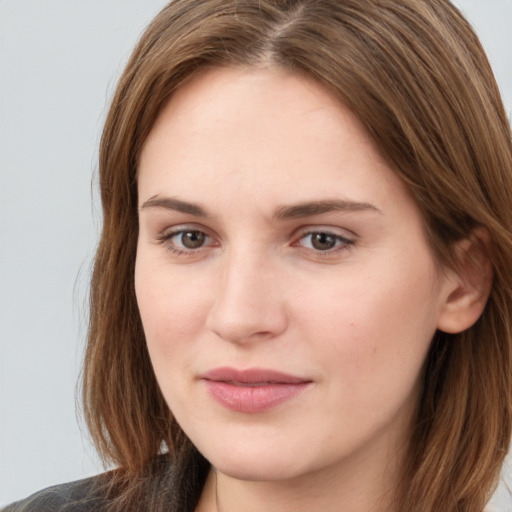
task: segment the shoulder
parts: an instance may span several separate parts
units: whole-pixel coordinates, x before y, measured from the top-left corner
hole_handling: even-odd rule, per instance
[[[210,467],[209,463],[192,447],[186,454],[180,464],[176,464],[173,458],[167,453],[158,456],[148,463],[138,475],[129,477],[120,467],[97,476],[47,488],[4,508],[0,512],[99,512],[111,510],[135,511],[148,510],[193,510],[197,501]],[[149,505],[140,507],[141,503]],[[173,503],[174,509],[168,505]]]
[[[1,510],[3,512],[84,512],[101,510],[106,504],[107,500],[105,496],[105,484],[106,480],[104,474],[93,477],[47,488],[36,493],[21,501],[14,503]]]

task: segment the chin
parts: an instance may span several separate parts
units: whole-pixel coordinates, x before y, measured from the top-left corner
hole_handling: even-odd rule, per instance
[[[245,441],[245,446],[239,447],[230,446],[216,447],[209,446],[206,450],[200,450],[203,455],[212,465],[218,471],[232,478],[248,481],[275,481],[292,479],[298,476],[303,472],[297,463],[297,455],[301,450],[291,450],[287,453],[270,446],[255,446]]]
[[[215,469],[225,475],[236,480],[261,482],[266,481],[280,481],[291,480],[297,477],[301,474],[297,467],[284,467],[281,460],[278,466],[275,460],[272,456],[267,460],[261,456],[257,460],[244,461],[240,460],[234,461],[222,461],[218,464],[211,464]]]

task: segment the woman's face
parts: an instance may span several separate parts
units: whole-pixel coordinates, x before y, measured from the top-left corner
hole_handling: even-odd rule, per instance
[[[318,83],[277,69],[226,68],[206,71],[179,90],[160,115],[142,150],[138,179],[140,228],[135,277],[136,293],[154,371],[168,405],[190,439],[220,472],[242,479],[286,479],[323,471],[355,471],[385,460],[403,444],[418,397],[421,368],[451,288],[449,276],[438,268],[428,247],[418,209],[399,178],[387,165],[356,118]]]

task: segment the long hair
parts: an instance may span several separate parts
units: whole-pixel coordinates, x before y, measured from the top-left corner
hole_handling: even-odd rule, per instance
[[[158,115],[175,90],[208,67],[273,65],[314,79],[325,86],[360,119],[392,169],[402,178],[420,209],[432,250],[443,264],[456,265],[453,243],[470,235],[477,225],[485,228],[491,237],[494,281],[485,312],[473,327],[455,336],[436,332],[424,369],[423,387],[400,483],[396,493],[396,509],[429,512],[481,512],[496,483],[509,444],[512,424],[512,331],[512,135],[495,80],[478,38],[460,12],[447,0],[173,0],[150,24],[134,51],[121,78],[107,118],[100,147],[100,182],[104,226],[97,251],[92,281],[90,325],[83,384],[85,415],[92,437],[103,459],[118,466],[112,481],[113,510],[164,510],[194,510],[208,467],[176,423],[158,387],[148,355],[134,291],[134,269],[138,231],[137,204],[137,164],[140,150]],[[167,481],[157,486],[153,462],[165,452],[175,479],[195,484],[176,484],[173,506],[165,496]]]

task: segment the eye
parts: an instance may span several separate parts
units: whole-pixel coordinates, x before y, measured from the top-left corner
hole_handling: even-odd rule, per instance
[[[298,241],[296,244],[304,248],[313,250],[319,252],[334,252],[337,250],[345,249],[354,244],[355,241],[341,235],[326,231],[315,231],[313,232],[305,233]]]
[[[196,229],[184,229],[182,228],[164,232],[157,237],[158,243],[164,245],[173,252],[178,254],[178,255],[196,252],[205,247],[215,245],[213,239],[203,231]]]
[[[186,249],[197,249],[203,246],[209,237],[203,232],[196,230],[190,230],[188,231],[182,231],[177,233],[173,235],[170,239],[175,245],[182,247]]]

